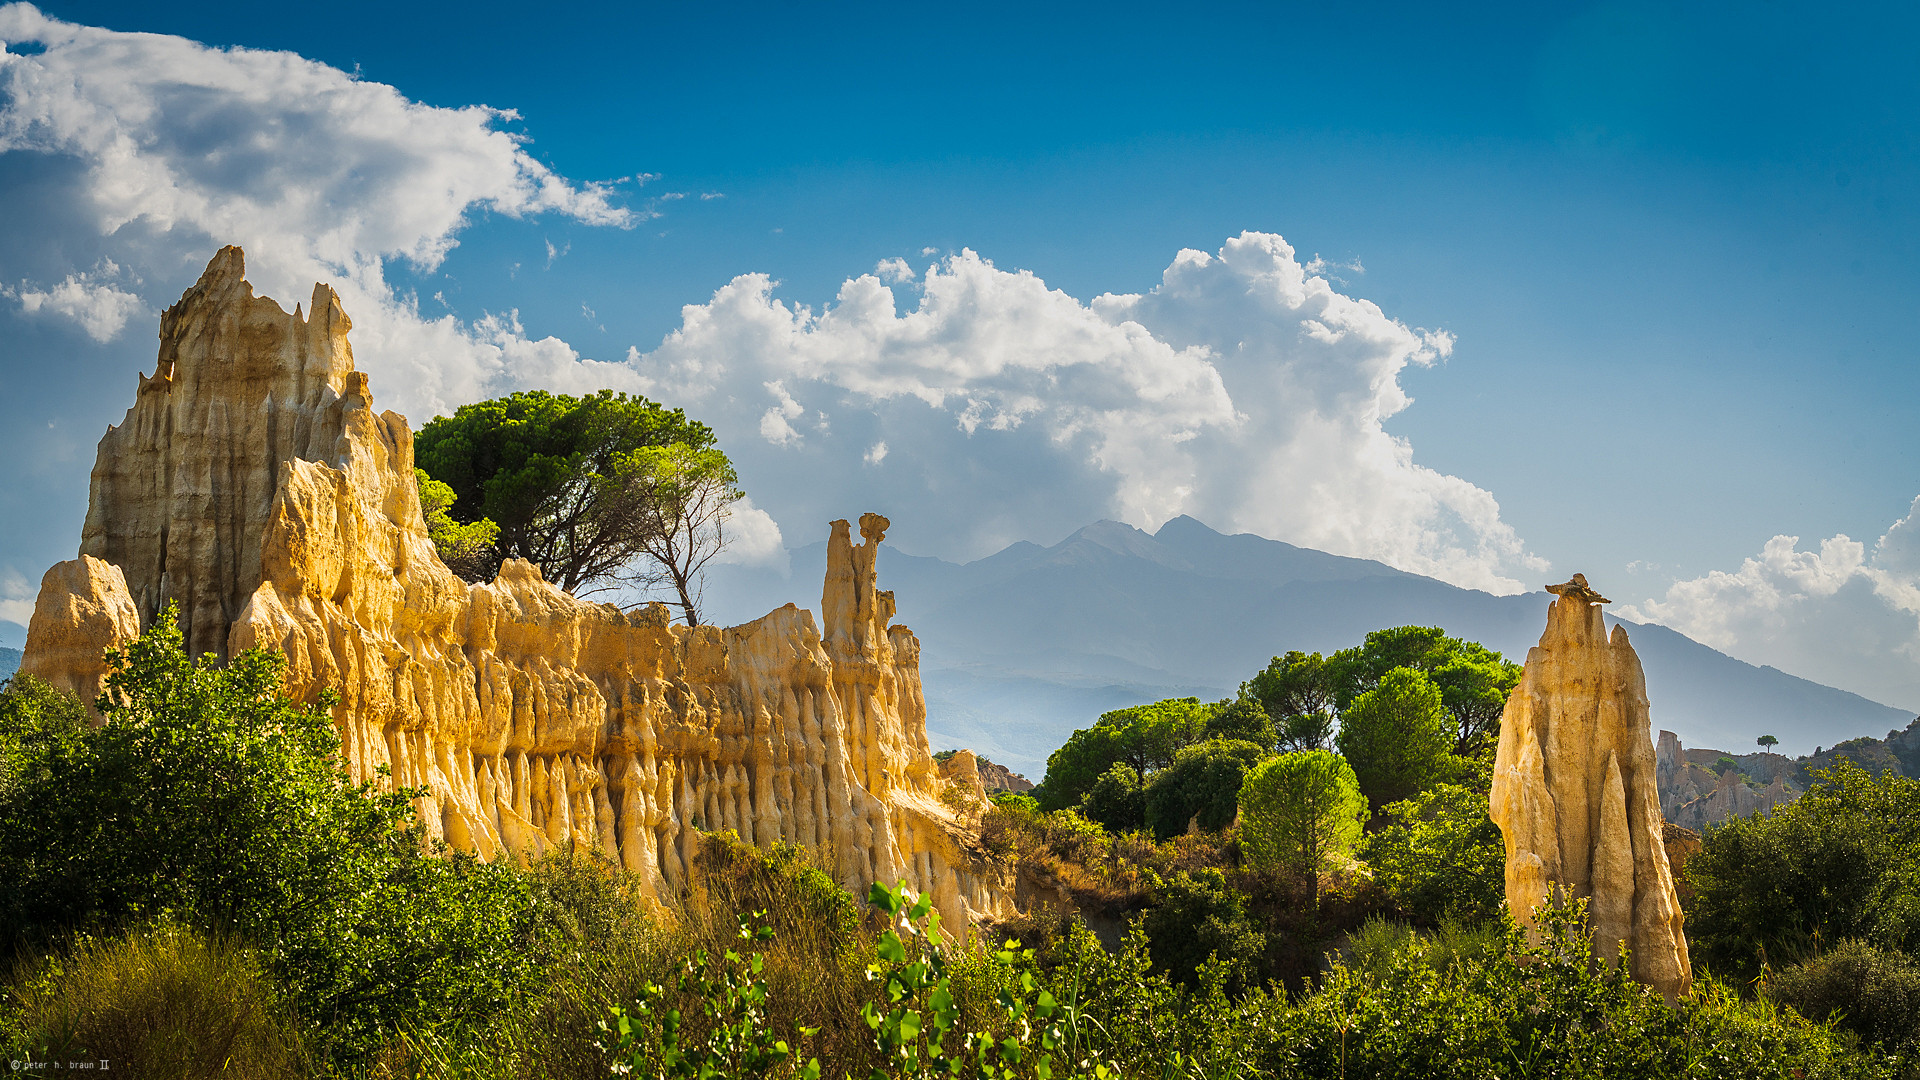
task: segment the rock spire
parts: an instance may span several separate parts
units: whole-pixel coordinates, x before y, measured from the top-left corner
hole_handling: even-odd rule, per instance
[[[1506,838],[1506,898],[1516,920],[1532,928],[1538,907],[1553,897],[1588,899],[1595,954],[1611,963],[1624,943],[1631,951],[1632,975],[1672,1000],[1690,991],[1691,973],[1680,908],[1665,850],[1644,673],[1622,626],[1607,634],[1600,605],[1607,602],[1579,575],[1554,587],[1546,628],[1503,712],[1489,810]]]
[[[104,672],[100,654],[149,626],[167,599],[179,600],[190,650],[228,657],[256,645],[284,652],[288,693],[306,701],[337,690],[334,718],[352,774],[428,790],[417,806],[430,835],[485,858],[524,857],[556,848],[595,848],[642,877],[662,900],[689,884],[697,830],[734,829],[746,842],[808,845],[851,888],[903,879],[927,893],[957,929],[969,916],[1010,914],[1011,884],[979,847],[977,829],[941,801],[944,784],[927,749],[916,638],[892,622],[893,595],[875,588],[875,553],[889,523],[875,514],[861,517],[862,544],[850,544],[847,522],[833,522],[821,625],[793,604],[735,628],[674,626],[664,604],[631,611],[585,602],[545,582],[536,566],[510,559],[490,584],[464,584],[439,561],[422,522],[406,418],[373,412],[366,377],[354,369],[346,316],[331,288],[316,285],[308,315],[252,295],[240,249],[227,247],[162,320],[159,368],[141,382],[133,409],[101,439],[79,558],[47,572],[32,619],[22,670],[91,698]]]

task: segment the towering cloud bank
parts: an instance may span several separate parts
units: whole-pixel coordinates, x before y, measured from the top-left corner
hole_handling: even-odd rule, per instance
[[[1414,463],[1412,448],[1382,424],[1411,403],[1397,380],[1408,366],[1435,364],[1453,348],[1448,334],[1408,328],[1369,302],[1344,295],[1278,235],[1247,231],[1215,252],[1181,251],[1150,293],[1077,300],[1028,272],[1006,272],[969,250],[934,263],[919,277],[897,259],[843,285],[835,302],[819,311],[778,300],[766,275],[739,276],[704,305],[685,307],[682,325],[651,352],[629,355],[652,392],[690,403],[721,427],[768,510],[783,521],[819,492],[861,490],[916,506],[920,547],[950,557],[977,557],[1016,540],[1062,534],[1091,520],[1111,517],[1149,530],[1182,513],[1216,526],[1362,557],[1500,593],[1520,591],[1516,573],[1544,568],[1506,523],[1489,491]]]
[[[100,654],[149,624],[168,600],[179,600],[190,650],[228,655],[259,645],[286,653],[288,692],[307,701],[332,688],[345,756],[357,778],[370,779],[385,765],[396,784],[427,788],[419,806],[430,835],[489,858],[578,846],[603,851],[668,895],[688,880],[696,829],[733,829],[753,843],[798,842],[832,859],[847,885],[903,879],[932,895],[949,918],[1005,910],[1010,896],[992,864],[974,857],[978,834],[941,801],[946,784],[928,753],[915,638],[892,624],[893,594],[875,589],[874,553],[889,523],[867,514],[854,545],[846,521],[833,523],[821,632],[810,613],[789,605],[755,622],[730,628],[672,626],[662,604],[633,612],[582,602],[544,582],[535,567],[513,560],[490,585],[465,585],[438,561],[421,519],[407,422],[394,412],[376,414],[346,338],[351,325],[331,288],[316,286],[310,309],[289,314],[244,281],[241,251],[227,247],[163,321],[160,363],[125,420],[101,441],[80,558],[47,572],[30,627],[23,670],[82,692],[98,688]]]

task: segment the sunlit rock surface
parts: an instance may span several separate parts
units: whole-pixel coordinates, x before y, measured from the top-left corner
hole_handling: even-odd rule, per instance
[[[1632,975],[1672,999],[1689,992],[1691,972],[1681,913],[1665,848],[1644,675],[1623,628],[1616,625],[1609,640],[1599,604],[1606,602],[1577,574],[1568,584],[1549,587],[1559,597],[1550,604],[1546,631],[1527,657],[1523,676],[1504,709],[1490,801],[1491,814],[1506,838],[1506,899],[1517,921],[1533,927],[1538,907],[1552,896],[1588,899],[1596,954],[1611,962],[1624,942],[1632,951]]]
[[[424,530],[413,471],[411,431],[401,415],[373,412],[366,376],[354,370],[347,320],[332,289],[316,285],[308,317],[252,295],[239,248],[227,247],[162,320],[160,362],[124,421],[101,440],[80,558],[49,570],[36,607],[22,669],[86,695],[98,691],[102,653],[149,625],[167,599],[180,601],[189,649],[227,657],[259,645],[286,653],[288,692],[306,701],[336,690],[335,720],[353,774],[428,789],[418,806],[431,835],[490,859],[571,847],[597,849],[646,878],[662,899],[687,883],[698,829],[735,829],[748,842],[806,844],[852,888],[903,879],[932,896],[948,920],[1010,913],[1011,885],[979,852],[977,830],[939,798],[944,788],[927,747],[917,639],[892,621],[893,594],[876,589],[874,558],[889,522],[865,514],[856,545],[845,520],[832,524],[822,626],[793,604],[735,628],[674,626],[660,604],[632,612],[579,600],[545,582],[534,565],[509,560],[493,583],[468,585],[444,568]]]

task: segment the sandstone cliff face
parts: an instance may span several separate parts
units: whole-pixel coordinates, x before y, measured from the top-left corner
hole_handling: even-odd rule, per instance
[[[466,585],[440,564],[421,519],[407,421],[393,412],[376,415],[345,338],[349,324],[330,288],[316,286],[309,319],[251,294],[238,248],[225,248],[163,321],[160,365],[122,424],[102,438],[80,559],[48,571],[33,617],[23,669],[79,691],[98,686],[101,651],[131,638],[170,599],[180,600],[190,649],[227,656],[260,645],[286,653],[288,692],[309,701],[331,687],[346,760],[359,779],[389,766],[394,784],[426,787],[419,809],[431,835],[486,858],[523,857],[558,847],[593,847],[645,877],[663,900],[687,882],[698,829],[734,829],[748,842],[807,844],[851,887],[901,879],[931,894],[948,920],[1008,913],[1012,885],[977,849],[977,832],[945,805],[926,740],[916,638],[892,621],[893,594],[875,589],[874,558],[888,521],[867,514],[855,545],[846,521],[832,523],[822,627],[794,605],[733,628],[673,626],[663,604],[631,612],[579,600],[545,582],[533,565],[510,560],[493,583]]]
[[[1633,976],[1672,999],[1689,992],[1691,975],[1680,910],[1665,849],[1643,671],[1622,627],[1616,625],[1609,640],[1599,605],[1604,602],[1578,574],[1572,582],[1557,587],[1540,644],[1529,651],[1524,672],[1503,713],[1490,804],[1491,814],[1505,836],[1507,901],[1517,921],[1532,926],[1536,909],[1552,895],[1588,899],[1596,954],[1611,962],[1623,942],[1631,949]]]
[[[1733,758],[1740,770],[1722,768],[1717,775],[1708,765],[1732,756],[1716,750],[1685,750],[1672,732],[1661,731],[1656,754],[1658,787],[1662,812],[1668,822],[1696,832],[1731,818],[1769,812],[1796,799],[1801,791],[1787,780],[1798,764],[1780,755],[1754,754]]]

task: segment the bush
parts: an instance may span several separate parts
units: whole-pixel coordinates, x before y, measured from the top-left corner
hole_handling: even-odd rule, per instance
[[[71,731],[59,710],[43,710],[31,731],[9,739],[17,763],[0,808],[0,933],[12,944],[45,943],[72,929],[111,932],[165,913],[193,926],[229,928],[264,948],[269,966],[306,1021],[325,1033],[324,1049],[341,1062],[363,1060],[404,1026],[475,1023],[507,1006],[530,985],[538,966],[531,895],[520,872],[460,855],[439,858],[425,852],[408,791],[385,793],[351,782],[344,769],[327,699],[309,707],[281,696],[283,656],[269,650],[248,650],[225,666],[186,657],[171,603],[146,633],[110,658],[102,725]]]
[[[1195,822],[1203,829],[1216,832],[1229,826],[1237,815],[1239,790],[1246,774],[1267,752],[1260,745],[1236,740],[1212,740],[1180,749],[1172,765],[1151,777],[1145,792],[1145,821],[1156,837],[1163,840],[1188,830],[1189,824]]]
[[[1906,954],[1880,949],[1862,941],[1850,940],[1842,942],[1825,956],[1799,964],[1776,975],[1767,982],[1768,996],[1815,1021],[1836,1021],[1840,1027],[1881,1045],[1885,1050],[1910,1052],[1920,1047],[1920,964]]]
[[[1126,763],[1117,763],[1093,783],[1080,807],[1082,814],[1115,834],[1141,829],[1146,819],[1146,793],[1138,773]]]
[[[1444,783],[1409,800],[1389,804],[1383,811],[1389,824],[1365,839],[1362,856],[1374,872],[1374,879],[1402,914],[1432,924],[1446,918],[1475,923],[1498,921],[1505,905],[1505,847],[1499,828],[1490,819],[1486,793],[1470,786]]]
[[[110,1069],[144,1078],[192,1080],[215,1075],[241,1080],[304,1076],[308,1067],[295,1021],[257,954],[226,935],[201,933],[175,924],[159,924],[107,938],[78,937],[61,949],[23,963],[14,974],[6,1052],[17,1061],[106,1060]]]
[[[1154,966],[1181,984],[1195,986],[1202,965],[1215,957],[1225,965],[1227,983],[1238,989],[1256,983],[1264,975],[1265,938],[1247,915],[1244,896],[1230,885],[1219,870],[1205,869],[1190,873],[1182,870],[1156,884],[1153,905],[1141,918]]]
[[[1691,948],[1717,971],[1751,978],[1765,966],[1778,968],[1815,957],[1820,943],[1858,937],[1883,948],[1911,951],[1920,946],[1920,782],[1888,773],[1875,778],[1844,761],[1795,801],[1768,815],[1734,819],[1706,832],[1701,849],[1687,861],[1684,872],[1696,895],[1686,928]]]

